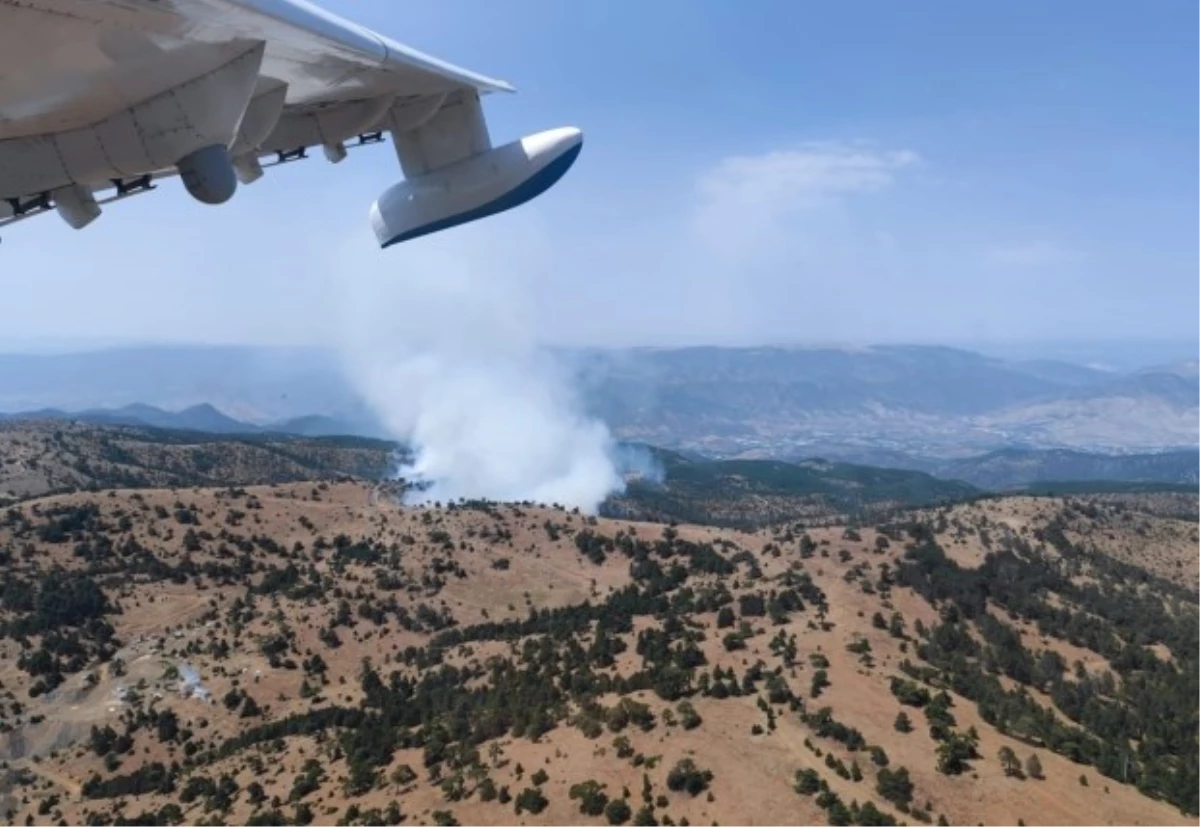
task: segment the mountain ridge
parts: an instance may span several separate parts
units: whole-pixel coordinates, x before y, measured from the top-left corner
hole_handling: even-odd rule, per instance
[[[987,491],[1015,490],[1042,483],[1109,481],[1113,482],[1184,485],[1200,483],[1200,450],[1189,448],[1168,451],[1115,454],[1059,448],[1010,447],[948,460],[893,451],[847,449],[843,446],[818,445],[804,451],[782,456],[721,457],[686,449],[668,449],[646,443],[627,442],[652,451],[657,458],[673,457],[690,462],[769,460],[799,466],[818,461],[865,468],[894,469],[924,473],[943,481],[959,481]],[[197,405],[174,413],[141,403],[112,410],[97,409],[73,414],[56,410],[43,410],[20,414],[0,414],[0,422],[78,422],[100,426],[126,426],[232,436],[350,437],[381,438],[377,431],[357,429],[353,423],[322,415],[295,418],[263,426],[240,421],[209,405]]]
[[[98,425],[126,425],[217,434],[286,434],[300,436],[354,436],[381,437],[377,430],[366,424],[323,414],[312,414],[259,424],[241,420],[227,414],[212,404],[200,403],[176,411],[172,411],[143,403],[132,403],[118,408],[95,408],[77,411],[48,408],[12,413],[0,413],[0,421],[25,421],[48,420],[75,421]]]
[[[1069,449],[1112,454],[1150,452],[1199,446],[1200,382],[1193,361],[1159,362],[1134,370],[1110,370],[1052,359],[1006,359],[945,346],[877,345],[860,347],[640,348],[622,350],[560,349],[550,352],[573,382],[582,411],[605,422],[617,439],[646,442],[721,457],[764,456],[784,458],[830,449],[890,452],[945,461],[1007,448]],[[378,418],[343,374],[340,360],[327,350],[232,347],[141,348],[61,355],[0,355],[0,410],[107,411],[137,403],[175,412],[206,404],[242,425],[218,421],[212,429],[385,435]],[[218,418],[210,411],[193,411],[193,419]]]

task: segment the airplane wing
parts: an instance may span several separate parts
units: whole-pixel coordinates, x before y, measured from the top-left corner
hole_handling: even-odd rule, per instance
[[[565,173],[579,153],[583,135],[575,128],[548,130],[493,149],[480,99],[490,93],[514,91],[508,83],[457,67],[342,19],[304,0],[0,0],[0,227],[52,210],[77,230],[96,220],[105,204],[161,189],[155,182],[178,175],[189,195],[206,204],[222,204],[270,167],[301,160],[318,148],[327,160],[338,164],[352,148],[384,143],[389,136],[406,180],[387,189],[370,209],[371,222],[383,247],[510,209],[543,192]]]

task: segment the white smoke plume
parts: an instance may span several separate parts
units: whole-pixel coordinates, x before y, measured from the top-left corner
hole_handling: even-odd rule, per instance
[[[613,462],[613,443],[605,425],[582,416],[566,377],[533,338],[527,312],[532,270],[545,265],[540,234],[526,224],[505,221],[502,232],[485,222],[381,251],[369,239],[355,238],[336,265],[338,294],[343,302],[338,342],[349,376],[394,437],[411,444],[416,458],[400,474],[426,483],[418,496],[425,501],[467,498],[555,503],[593,513],[607,494],[624,486]]]
[[[618,471],[623,477],[627,475],[635,477],[641,481],[661,486],[666,484],[666,471],[662,463],[647,446],[641,444],[626,443],[616,445],[611,454]]]

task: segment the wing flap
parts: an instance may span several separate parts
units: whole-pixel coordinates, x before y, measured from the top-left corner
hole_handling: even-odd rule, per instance
[[[375,99],[347,102],[311,112],[284,112],[271,132],[259,146],[262,151],[277,152],[318,145],[333,146],[369,130],[382,119],[394,100],[392,96],[382,96]]]
[[[63,211],[64,206],[78,205],[83,200],[93,201],[96,207],[117,202],[155,190],[154,180],[174,175],[174,171],[157,175],[146,175],[127,180],[113,180],[110,184],[94,188],[76,185],[52,192],[45,192],[35,197],[26,199],[14,198],[0,199],[0,229],[53,210]],[[77,229],[100,214],[98,210],[79,226],[72,224]],[[79,194],[72,195],[71,190],[75,190]]]

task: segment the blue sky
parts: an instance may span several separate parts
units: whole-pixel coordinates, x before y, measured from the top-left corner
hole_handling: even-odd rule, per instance
[[[485,105],[494,144],[557,125],[578,125],[588,137],[579,163],[557,187],[521,211],[380,253],[366,230],[366,207],[400,175],[390,150],[356,153],[338,168],[314,160],[270,175],[218,210],[192,203],[176,188],[114,207],[94,226],[75,234],[48,217],[6,231],[0,257],[9,305],[3,342],[48,338],[321,343],[329,334],[349,270],[387,283],[416,268],[458,271],[514,295],[514,310],[540,342],[634,344],[1122,339],[1197,339],[1197,6],[1187,2],[723,2],[668,1],[583,3],[552,0],[417,2],[326,0],[325,7],[423,51],[516,84],[519,94],[490,98]]]

